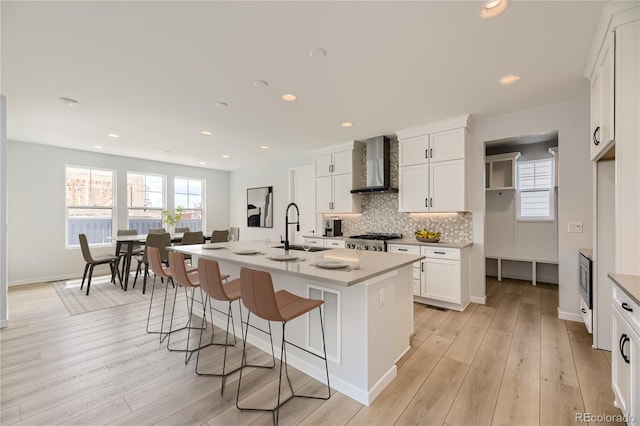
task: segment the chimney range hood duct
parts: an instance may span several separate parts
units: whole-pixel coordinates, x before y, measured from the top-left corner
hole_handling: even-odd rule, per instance
[[[398,192],[398,188],[391,188],[390,181],[390,139],[384,136],[381,136],[365,140],[366,152],[366,187],[352,190],[351,193],[357,194],[390,193],[394,193]]]

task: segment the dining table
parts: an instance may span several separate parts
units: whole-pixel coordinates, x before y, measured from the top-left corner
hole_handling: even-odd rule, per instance
[[[124,258],[123,273],[124,271],[123,287],[124,291],[127,291],[128,287],[129,276],[131,271],[131,261],[133,256],[133,252],[135,244],[142,245],[146,244],[147,234],[139,234],[135,235],[125,235],[117,236],[115,240],[116,244],[115,254],[118,256],[122,255],[122,249],[124,248]],[[171,233],[171,242],[174,243],[181,242],[183,237],[183,233]],[[210,233],[204,235],[205,240],[210,240]],[[146,281],[146,276],[144,278]]]

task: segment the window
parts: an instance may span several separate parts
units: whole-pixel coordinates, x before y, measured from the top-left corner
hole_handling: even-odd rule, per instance
[[[73,166],[66,166],[66,208],[67,230],[67,247],[79,246],[79,240],[78,235],[82,233],[86,234],[89,244],[110,244],[113,226],[114,194],[114,172],[110,170],[104,170]]]
[[[526,161],[521,161],[517,162],[517,216],[518,220],[531,221],[551,221],[555,220],[554,207],[554,159],[542,159],[544,160]]]
[[[127,173],[127,194],[128,216],[128,228],[137,230],[139,234],[147,234],[150,228],[162,228],[162,212],[164,208],[165,192],[165,178],[161,175],[157,175],[134,173]]]
[[[176,227],[187,227],[192,231],[198,231],[203,229],[203,195],[204,181],[200,179],[179,178],[177,176],[174,181],[175,187],[175,207],[182,206],[184,210],[181,220]]]

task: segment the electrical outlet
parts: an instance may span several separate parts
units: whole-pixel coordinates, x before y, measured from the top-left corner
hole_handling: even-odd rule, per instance
[[[571,233],[582,233],[583,231],[583,226],[582,222],[568,222],[568,232]]]

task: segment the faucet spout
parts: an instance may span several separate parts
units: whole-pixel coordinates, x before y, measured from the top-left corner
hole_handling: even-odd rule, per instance
[[[290,202],[285,211],[285,236],[284,245],[285,253],[288,253],[289,249],[289,232],[288,234],[289,225],[293,224],[297,225],[296,227],[297,231],[300,231],[299,217],[300,215],[298,205],[292,202]],[[289,210],[292,206],[295,208],[297,217],[295,222],[290,222],[288,214]]]

